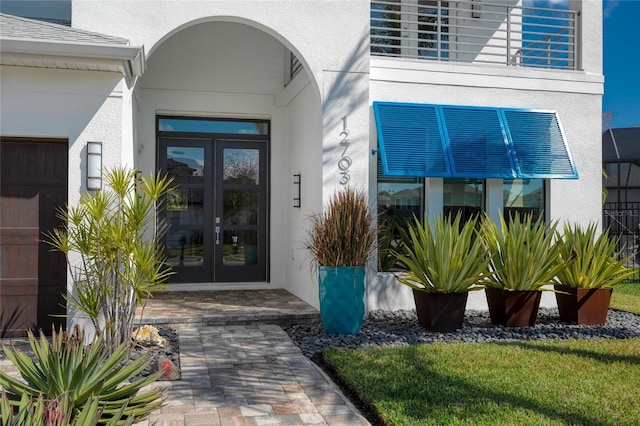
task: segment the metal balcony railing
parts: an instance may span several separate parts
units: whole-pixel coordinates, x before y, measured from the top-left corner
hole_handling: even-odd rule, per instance
[[[438,0],[371,0],[371,54],[375,56],[395,57],[469,63],[498,64],[513,66],[574,70],[579,69],[577,33],[580,18],[578,11],[519,6],[516,0],[493,1],[475,0],[449,1]]]

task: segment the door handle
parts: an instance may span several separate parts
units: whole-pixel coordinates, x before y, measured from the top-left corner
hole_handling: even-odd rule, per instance
[[[215,220],[215,224],[216,224],[215,228],[216,238],[215,244],[218,245],[220,244],[220,236],[221,228],[220,223],[221,225],[221,219],[220,217],[216,217]]]

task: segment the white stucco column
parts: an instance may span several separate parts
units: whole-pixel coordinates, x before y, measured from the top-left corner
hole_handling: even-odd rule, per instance
[[[435,217],[443,214],[444,205],[443,190],[443,178],[427,178],[425,181],[425,211],[431,223]]]
[[[323,173],[323,205],[327,202],[334,193],[342,187],[348,186],[369,193],[369,157],[370,153],[369,138],[369,88],[368,73],[360,72],[339,72],[325,71],[323,75],[323,151],[322,155]]]
[[[485,184],[485,211],[494,222],[499,223],[500,214],[503,212],[503,179],[486,179]]]

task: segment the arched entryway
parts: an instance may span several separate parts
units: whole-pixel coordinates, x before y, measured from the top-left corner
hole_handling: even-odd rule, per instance
[[[151,51],[147,63],[147,69],[139,85],[140,116],[138,120],[139,146],[138,162],[141,169],[158,169],[175,177],[176,189],[170,197],[164,223],[166,231],[163,241],[169,261],[176,273],[172,279],[176,288],[201,283],[216,287],[250,288],[275,282],[275,287],[285,287],[292,233],[298,232],[308,212],[298,208],[292,211],[292,176],[304,168],[308,180],[314,175],[321,181],[322,167],[322,117],[319,94],[306,71],[291,66],[293,55],[283,42],[250,24],[213,20],[188,26],[168,37]]]

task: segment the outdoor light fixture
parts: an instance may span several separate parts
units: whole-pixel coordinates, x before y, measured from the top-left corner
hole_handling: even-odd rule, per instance
[[[88,190],[96,191],[102,189],[102,142],[87,142],[87,179],[86,184]]]
[[[294,186],[293,197],[293,207],[296,208],[300,208],[301,206],[301,174],[295,174],[293,175],[294,179],[294,183],[293,181]]]

